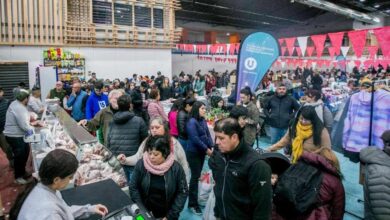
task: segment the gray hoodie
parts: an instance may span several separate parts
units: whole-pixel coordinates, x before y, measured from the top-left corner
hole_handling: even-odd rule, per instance
[[[365,171],[364,189],[365,203],[365,220],[388,220],[390,215],[390,156],[377,147],[368,147],[361,150],[360,153],[360,160],[366,164]]]
[[[27,107],[17,100],[14,100],[10,105],[7,111],[6,116],[6,120],[4,130],[4,135],[10,137],[23,137],[28,131],[33,129],[30,125],[29,120],[30,122],[30,115],[27,109]]]

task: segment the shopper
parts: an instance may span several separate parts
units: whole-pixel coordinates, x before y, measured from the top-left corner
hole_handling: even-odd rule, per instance
[[[170,150],[170,143],[162,136],[149,137],[145,144],[145,150],[143,154],[143,158],[139,160],[135,167],[134,173],[132,177],[129,189],[131,199],[135,202],[143,205],[146,209],[152,213],[155,218],[170,220],[175,220],[179,219],[180,213],[183,209],[187,199],[188,191],[185,175],[183,169],[178,162],[174,161],[174,155]]]
[[[198,96],[204,96],[205,87],[205,83],[204,76],[200,75],[200,73],[197,73],[196,77],[195,75],[194,87],[194,91],[197,95]]]
[[[139,147],[142,142],[148,135],[147,127],[143,119],[137,116],[131,111],[130,107],[131,99],[129,95],[123,95],[118,98],[118,112],[114,114],[112,124],[111,122],[110,126],[107,139],[107,148],[115,155],[123,154],[127,156],[132,156],[137,152]],[[128,183],[130,182],[130,178],[134,167],[124,166],[124,168]]]
[[[173,98],[176,99],[181,98],[182,96],[183,91],[182,90],[180,86],[180,85],[179,81],[174,81],[171,89],[171,93]]]
[[[76,218],[86,218],[93,214],[104,216],[108,213],[108,209],[103,205],[99,204],[93,205],[88,204],[81,206],[68,206],[64,200],[63,200],[59,191],[65,189],[73,178],[74,175],[78,167],[78,162],[75,156],[71,153],[65,150],[59,149],[55,149],[47,154],[43,160],[39,168],[39,174],[40,182],[36,182],[26,188],[21,197],[16,202],[11,212],[10,219],[25,220],[53,219],[60,219],[73,220]]]
[[[27,85],[23,82],[20,82],[17,87],[16,86],[13,90],[14,100],[15,100],[17,95],[21,89],[27,89],[29,88],[25,86]]]
[[[55,88],[51,89],[49,93],[46,98],[48,99],[52,99],[57,98],[59,99],[59,103],[62,108],[63,106],[63,101],[66,95],[66,91],[63,88],[63,83],[61,81],[57,81],[55,85]]]
[[[41,91],[39,87],[34,86],[32,89],[32,94],[29,98],[29,103],[28,101],[27,107],[28,111],[33,112],[38,115],[41,115],[44,111],[44,106],[41,100]]]
[[[106,146],[107,146],[107,142],[109,127],[113,119],[113,115],[118,112],[118,105],[117,101],[119,97],[125,94],[123,90],[113,90],[109,93],[108,98],[109,102],[109,106],[101,110],[90,120],[85,119],[81,120],[78,124],[84,126],[90,131],[95,131],[101,128],[102,130],[103,137],[102,142]]]
[[[8,160],[11,161],[12,159],[12,152],[7,142],[3,133],[6,120],[6,114],[10,103],[8,99],[4,98],[4,91],[2,87],[0,87],[0,146],[3,151],[7,156]]]
[[[160,71],[158,71],[157,74],[157,76],[155,80],[154,81],[154,85],[158,86],[157,87],[157,88],[161,88],[161,86],[163,83],[165,77],[164,77]]]
[[[169,79],[168,77],[164,77],[163,83],[161,85],[159,89],[161,96],[161,101],[167,100],[171,98],[172,98],[171,88],[170,84]]]
[[[195,99],[191,98],[189,98],[184,100],[183,104],[179,110],[177,118],[178,138],[178,140],[184,149],[185,151],[187,147],[187,145],[188,137],[186,127],[188,120],[188,116],[191,111],[192,107],[195,102]]]
[[[77,122],[83,119],[85,119],[85,112],[83,112],[82,107],[83,107],[82,104],[84,97],[88,95],[87,94],[86,92],[81,90],[81,84],[79,83],[74,83],[72,86],[72,92],[67,102],[67,106],[70,107],[72,107],[72,116]]]
[[[216,83],[216,80],[210,71],[207,75],[206,73],[206,82],[205,84],[206,94],[210,93],[213,87],[215,87]]]
[[[21,88],[16,95],[16,99],[10,105],[7,111],[5,124],[3,132],[10,147],[11,147],[14,157],[14,171],[15,179],[16,183],[21,184],[27,184],[29,180],[25,179],[29,176],[25,171],[26,164],[29,156],[30,151],[30,147],[28,143],[25,143],[23,137],[31,135],[33,132],[33,126],[38,124],[37,121],[30,123],[30,115],[27,109],[27,105],[30,95],[28,91]]]
[[[323,123],[329,134],[331,134],[333,123],[333,116],[331,112],[327,106],[325,106],[325,105],[321,98],[322,95],[320,91],[312,89],[311,89],[306,92],[306,97],[304,106],[312,106],[314,107],[318,117]]]
[[[285,134],[289,125],[290,120],[293,119],[296,113],[300,107],[297,101],[292,97],[287,94],[287,87],[283,84],[281,84],[277,87],[276,94],[266,101],[264,107],[264,113],[266,116],[266,123],[270,128],[271,143],[273,144],[280,140]]]
[[[256,139],[258,126],[260,126],[260,113],[257,107],[253,101],[252,100],[253,95],[249,87],[244,87],[246,88],[241,89],[240,94],[240,105],[244,106],[248,111],[248,117],[246,118],[247,122],[245,127],[243,131],[244,135],[244,140],[249,146],[253,146],[253,143],[254,145]]]
[[[300,109],[294,121],[289,128],[288,131],[281,140],[271,146],[268,150],[271,151],[276,151],[286,146],[291,145],[291,149],[292,161],[294,164],[299,158],[301,154],[305,151],[313,152],[323,147],[331,149],[331,143],[329,134],[321,121],[318,117],[314,107],[310,106],[305,106]]]
[[[93,72],[91,73],[91,77],[88,81],[88,83],[92,83],[93,84],[97,82],[98,80],[96,76],[96,74],[97,73]]]
[[[94,86],[93,91],[89,97],[86,104],[86,118],[87,120],[91,120],[99,111],[107,107],[109,102],[108,101],[108,96],[104,94],[103,93],[103,83],[99,81],[95,82]]]
[[[248,219],[261,220],[270,219],[272,203],[271,170],[268,164],[261,160],[259,155],[253,148],[242,141],[242,130],[237,120],[230,118],[226,118],[217,122],[214,128],[216,139],[216,144],[219,150],[214,150],[209,160],[209,166],[212,172],[215,182],[214,191],[216,199],[214,211],[215,217],[219,219],[233,220],[240,219]]]
[[[229,117],[233,118],[237,120],[239,124],[243,131],[247,123],[248,111],[244,106],[242,106],[238,105],[233,107],[229,114]],[[245,136],[248,133],[242,132],[243,140],[245,140]]]
[[[312,88],[321,92],[322,90],[322,88],[323,80],[318,71],[315,71],[313,77],[311,79]]]
[[[161,118],[156,118],[151,121],[150,126],[150,135],[143,141],[138,150],[136,154],[126,158],[127,157],[123,154],[118,155],[118,160],[124,165],[131,166],[135,166],[138,160],[142,159],[142,156],[145,150],[145,144],[151,136],[164,136],[170,145],[170,150],[174,155],[176,160],[182,167],[186,176],[187,181],[189,181],[190,173],[189,166],[186,157],[185,152],[183,148],[177,140],[169,134],[169,128],[167,123]]]
[[[193,213],[197,215],[201,215],[202,213],[198,203],[198,187],[199,179],[203,166],[206,154],[210,156],[212,152],[213,142],[209,132],[207,124],[205,120],[206,110],[204,103],[197,101],[193,104],[191,111],[189,115],[189,121],[187,122],[186,129],[188,136],[188,140],[187,144],[186,151],[187,160],[189,164],[191,172],[191,177],[189,187],[189,199],[188,206]]]
[[[360,151],[360,158],[361,161],[365,166],[363,190],[364,188],[364,219],[369,220],[383,220],[388,219],[390,212],[390,191],[388,190],[390,187],[390,180],[388,176],[390,172],[390,130],[388,130],[383,133],[381,137],[383,141],[384,145],[383,150],[375,146],[365,148]]]
[[[148,114],[147,109],[144,108],[143,103],[142,96],[140,90],[136,88],[130,95],[132,103],[132,109],[136,116],[140,117],[144,120],[146,124],[149,124],[149,120],[150,118]]]
[[[160,102],[160,94],[158,89],[152,89],[150,93],[150,98],[148,106],[148,112],[150,119],[152,119],[156,117],[161,117],[166,121],[168,121],[168,118],[165,112],[164,111],[162,104]]]
[[[178,133],[179,135],[177,123],[177,118],[179,110],[180,109],[182,109],[183,101],[182,99],[177,99],[173,104],[169,113],[168,114],[169,125],[170,129],[170,133],[173,137],[178,138]]]
[[[331,149],[327,148],[321,148],[315,152],[304,151],[298,162],[302,170],[298,172],[289,173],[289,170],[285,171],[279,179],[275,190],[274,200],[277,205],[279,200],[284,201],[280,195],[284,197],[290,198],[293,196],[301,196],[307,199],[307,200],[297,198],[297,205],[301,208],[312,203],[303,213],[293,212],[296,208],[289,204],[289,206],[280,206],[276,205],[273,215],[273,220],[296,220],[300,219],[311,220],[323,219],[342,220],[345,212],[345,193],[341,178],[342,178],[339,161]],[[294,184],[299,184],[301,183],[309,185],[312,189],[309,191],[295,191]],[[317,200],[311,201],[309,195],[314,195]],[[305,182],[304,178],[308,177],[312,182]],[[313,172],[313,177],[309,172]],[[280,189],[282,185],[284,188]]]

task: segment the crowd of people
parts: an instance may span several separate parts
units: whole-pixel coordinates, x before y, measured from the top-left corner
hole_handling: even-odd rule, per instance
[[[389,79],[390,68],[364,71],[355,68],[351,74],[335,69],[324,71],[297,68],[293,71],[269,71],[260,84],[258,89],[269,91],[271,95],[259,102],[249,87],[239,88],[240,100],[236,103],[234,90],[228,100],[230,107],[217,91],[229,86],[230,77],[235,75],[235,71],[220,73],[212,71],[204,75],[198,70],[194,76],[182,73],[170,80],[159,72],[153,77],[135,75],[123,81],[98,80],[95,73],[87,82],[74,78],[70,84],[58,81],[49,94],[41,94],[48,99],[56,99],[80,125],[92,133],[115,155],[123,166],[132,200],[145,206],[157,219],[178,219],[188,198],[188,207],[195,215],[202,215],[202,210],[198,201],[199,179],[206,160],[210,168],[215,184],[213,192],[215,196],[214,216],[219,219],[342,219],[345,211],[345,195],[340,164],[332,148],[331,132],[334,116],[327,107],[321,88],[334,81],[351,82],[351,91],[370,89],[361,83],[377,79]],[[76,171],[78,164],[76,158],[64,150],[53,150],[43,161],[39,169],[40,182],[28,187],[13,209],[12,215],[14,219],[71,219],[92,213],[104,215],[109,211],[101,204],[76,207],[68,207],[57,192],[66,186]],[[16,183],[29,184],[33,180],[25,170],[30,150],[30,145],[24,142],[23,137],[41,124],[31,116],[31,111],[39,116],[44,111],[39,87],[34,87],[31,92],[21,85],[14,90],[15,100],[11,102],[2,98],[3,91],[0,87],[1,146],[14,166]],[[362,150],[361,159],[367,164],[365,208],[366,219],[385,219],[390,211],[389,191],[371,185],[390,186],[388,174],[390,154],[390,136],[388,130],[382,137],[385,146],[383,151],[376,146]],[[281,173],[253,147],[259,135],[269,135],[271,145],[265,150],[267,155],[285,148],[284,153],[290,160],[292,165]],[[229,115],[211,124],[207,122],[206,114],[210,109],[220,109]],[[301,81],[301,93],[297,96],[291,95],[292,81]],[[173,102],[170,112],[165,112],[160,101],[169,100]],[[44,210],[45,218],[35,216],[37,210]],[[197,100],[201,96],[208,96],[207,103]],[[388,197],[380,197],[375,193],[384,193]],[[210,129],[216,136],[211,135]]]

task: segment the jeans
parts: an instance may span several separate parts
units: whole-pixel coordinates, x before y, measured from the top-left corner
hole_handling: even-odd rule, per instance
[[[271,144],[275,144],[276,143],[286,134],[287,130],[287,129],[276,128],[274,127],[270,127],[269,130],[271,138]]]
[[[6,139],[9,145],[12,149],[12,150],[14,157],[14,161],[15,179],[22,177],[26,174],[25,171],[26,164],[29,156],[30,151],[30,147],[29,144],[24,142],[23,137],[7,137],[6,135]]]
[[[128,185],[130,184],[131,177],[134,169],[134,166],[131,166],[123,165],[123,169],[125,174]]]
[[[184,151],[186,151],[187,145],[187,140],[179,138],[178,139],[178,140],[182,147]]]
[[[188,207],[195,207],[199,206],[198,201],[198,190],[199,180],[203,166],[205,158],[205,155],[202,155],[196,152],[192,152],[186,151],[187,160],[191,171],[191,176],[189,186],[189,198]]]

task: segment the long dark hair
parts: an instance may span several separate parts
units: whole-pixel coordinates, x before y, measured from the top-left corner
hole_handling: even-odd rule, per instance
[[[39,169],[39,174],[40,180],[42,184],[47,186],[53,184],[54,178],[58,177],[62,179],[75,173],[78,167],[78,162],[75,156],[71,153],[65,150],[60,149],[56,149],[45,155],[47,156],[43,159]],[[26,199],[38,182],[34,179],[32,183],[28,185],[23,193],[19,195],[15,203],[10,212],[10,220],[16,220],[21,208],[23,204]]]
[[[182,98],[180,98],[176,100],[173,104],[170,110],[170,112],[178,111],[182,109],[183,107],[182,108],[184,101]]]
[[[199,113],[199,109],[203,106],[205,106],[205,104],[203,102],[197,101],[193,104],[191,111],[189,115],[189,118],[194,118],[198,121],[201,120],[201,117]]]
[[[319,146],[321,145],[321,134],[324,128],[324,126],[322,122],[318,117],[314,107],[312,106],[303,106],[297,113],[297,114],[294,120],[293,120],[289,129],[290,136],[292,140],[296,137],[296,127],[299,122],[300,115],[301,116],[305,119],[310,120],[312,124],[313,134],[314,145]]]

